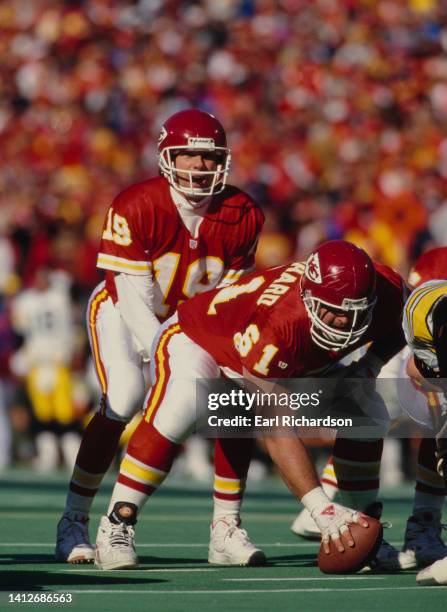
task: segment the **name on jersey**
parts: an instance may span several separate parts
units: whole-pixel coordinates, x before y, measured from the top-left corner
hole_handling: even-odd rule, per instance
[[[294,262],[291,266],[281,273],[281,275],[270,284],[257,300],[257,305],[262,305],[271,306],[283,295],[288,292],[293,284],[297,281],[304,271],[304,266],[303,262]]]

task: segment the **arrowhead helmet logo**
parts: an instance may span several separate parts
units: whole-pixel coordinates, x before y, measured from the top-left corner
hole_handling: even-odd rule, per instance
[[[321,271],[318,252],[310,255],[306,262],[305,271],[305,276],[311,281],[317,284],[322,284],[322,280]]]
[[[158,140],[158,146],[159,148],[161,144],[166,137],[167,137],[168,133],[165,127],[163,126],[162,126]]]

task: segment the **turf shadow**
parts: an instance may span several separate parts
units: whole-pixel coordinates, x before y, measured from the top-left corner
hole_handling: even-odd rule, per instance
[[[160,565],[174,565],[179,568],[182,568],[184,564],[207,565],[208,563],[207,559],[205,558],[161,557],[150,555],[143,556],[138,554],[139,562],[139,566],[148,565],[149,567],[144,569],[148,569],[155,564]],[[190,567],[189,565],[184,567]]]
[[[99,575],[93,572],[90,574],[87,572],[82,574],[68,570],[67,573],[35,570],[22,570],[3,573],[0,579],[0,591],[39,591],[55,588],[66,588],[69,593],[70,588],[76,588],[84,586],[97,587],[103,588],[108,585],[112,585],[116,587],[118,585],[137,585],[146,586],[154,584],[167,583],[166,579],[150,578],[146,576],[143,578],[135,577],[134,573],[128,577],[121,572],[114,573],[112,577],[110,574]]]
[[[285,566],[308,567],[315,567],[317,564],[316,554],[291,554],[293,555],[269,556],[268,559],[268,565],[278,567]]]
[[[16,564],[27,565],[34,564],[38,564],[47,565],[55,563],[54,554],[39,554],[21,553],[16,554],[4,554],[0,555],[0,565],[6,565],[10,566]]]

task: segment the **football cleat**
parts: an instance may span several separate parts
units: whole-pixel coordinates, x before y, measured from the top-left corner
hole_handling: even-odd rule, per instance
[[[441,523],[441,514],[439,511],[425,510],[410,516],[407,522],[404,543],[401,554],[406,556],[413,563],[412,567],[426,567],[447,556],[447,548],[441,537],[441,533],[443,526]]]
[[[266,564],[266,557],[262,550],[255,547],[250,540],[246,531],[240,527],[239,523],[236,519],[225,517],[212,524],[210,530],[210,538],[208,562],[212,564],[225,565],[248,566],[261,566]]]
[[[321,541],[321,533],[312,517],[309,512],[305,507],[297,516],[291,526],[291,530],[294,534],[303,538],[307,540]]]
[[[55,553],[56,560],[60,562],[75,563],[89,563],[94,561],[95,557],[95,551],[89,540],[88,525],[88,518],[73,514],[64,514],[58,524],[57,529],[57,539]]]
[[[410,569],[414,567],[395,547],[385,540],[383,540],[376,555],[361,572],[375,571],[373,572],[387,571],[389,572],[400,571],[404,569]],[[366,515],[379,519],[381,518],[383,506],[381,502],[372,502],[365,510]],[[382,523],[384,527],[390,527],[390,523]]]
[[[101,569],[106,570],[129,569],[138,567],[138,558],[135,550],[134,537],[135,533],[133,527],[136,523],[136,513],[137,509],[134,504],[123,502],[117,502],[109,516],[103,516],[100,521],[96,543],[95,565]]]
[[[447,585],[447,557],[437,561],[428,567],[422,570],[417,574],[416,579],[417,583],[422,586],[436,586]]]
[[[399,551],[387,541],[383,540],[377,553],[375,558],[369,562],[369,563],[362,571],[366,572],[371,571],[378,572],[382,571],[389,572],[395,572],[403,570],[412,569],[415,567],[412,559],[407,556],[403,553]]]

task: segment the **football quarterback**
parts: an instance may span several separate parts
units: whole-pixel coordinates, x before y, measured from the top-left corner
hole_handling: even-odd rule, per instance
[[[86,428],[71,479],[65,509],[57,530],[56,559],[68,562],[86,562],[94,560],[94,549],[88,537],[88,519],[91,505],[105,474],[117,452],[119,440],[127,424],[141,408],[147,385],[145,370],[152,342],[161,323],[173,314],[180,303],[219,284],[224,286],[237,280],[254,267],[254,255],[264,216],[250,196],[226,182],[231,158],[224,128],[215,117],[199,109],[188,109],[171,116],[162,126],[158,143],[158,152],[160,176],[132,185],[117,195],[106,214],[96,266],[105,271],[105,279],[93,292],[88,306],[87,325],[92,353],[102,393],[101,406]],[[245,446],[238,444],[236,454],[231,440],[217,440],[215,451],[214,526],[225,535],[231,530],[237,537],[227,538],[225,552],[229,563],[246,564],[253,555],[260,561],[264,554],[254,547],[240,527],[239,510],[251,453],[252,441],[247,439]]]

